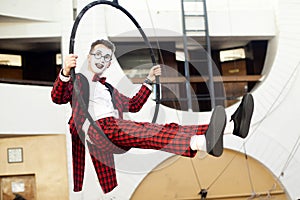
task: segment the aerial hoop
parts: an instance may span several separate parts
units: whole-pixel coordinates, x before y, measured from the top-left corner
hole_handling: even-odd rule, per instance
[[[138,23],[132,15],[124,8],[118,4],[118,0],[109,1],[103,0],[99,0],[90,3],[83,8],[76,18],[74,22],[70,38],[69,51],[70,55],[74,53],[74,48],[76,32],[80,21],[86,12],[91,8],[97,5],[99,5],[103,4],[111,6],[121,11],[134,23],[136,27],[139,31],[143,38],[145,43],[149,48],[151,59],[153,66],[157,64],[155,58],[153,50],[151,45],[148,39],[140,25]],[[73,68],[71,71],[71,76],[74,81],[73,82],[74,90],[75,94],[77,97],[80,105],[84,111],[87,118],[91,124],[91,125],[95,127],[97,131],[101,134],[108,140],[106,136],[103,132],[93,120],[83,99],[75,84],[75,71]],[[160,89],[159,85],[160,81],[158,76],[156,76],[156,81],[155,85],[156,89],[156,94],[155,92],[156,100],[155,98],[156,103],[154,115],[151,123],[155,123],[157,119],[159,109],[160,99]]]

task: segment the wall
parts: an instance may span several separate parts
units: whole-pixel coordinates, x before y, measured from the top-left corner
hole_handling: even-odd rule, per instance
[[[209,30],[211,36],[261,36],[274,36],[276,32],[276,24],[275,20],[274,9],[276,5],[276,1],[264,0],[245,1],[233,0],[225,0],[221,1],[217,0],[208,0],[207,3],[208,10]]]
[[[58,105],[54,104],[51,100],[51,87],[32,86],[20,85],[4,84],[0,84],[0,90],[1,96],[6,98],[1,98],[0,103],[0,111],[1,109],[0,121],[1,125],[0,134],[34,134],[65,133],[66,129],[67,114],[66,113],[70,107],[69,105]]]
[[[23,38],[46,37],[57,37],[61,36],[61,31],[65,28],[69,28],[64,26],[64,21],[66,20],[70,21],[72,18],[72,1],[62,0],[48,1],[44,0],[38,1],[31,0],[27,1],[23,1],[19,0],[12,2],[8,0],[1,0],[0,15],[2,16],[0,26],[0,38]]]
[[[276,14],[278,33],[277,37],[272,40],[272,49],[268,49],[266,63],[272,67],[267,70],[268,75],[264,77],[262,82],[253,93],[255,102],[255,107],[250,134],[245,142],[239,142],[233,138],[225,141],[226,146],[234,149],[241,150],[245,147],[247,149],[247,153],[266,165],[267,168],[273,172],[283,185],[292,199],[300,199],[299,183],[300,177],[298,172],[300,167],[300,160],[299,141],[300,137],[299,130],[299,114],[300,110],[299,99],[300,95],[299,90],[300,79],[299,72],[300,61],[298,52],[300,45],[299,35],[300,33],[300,16],[298,12],[300,6],[300,2],[291,0],[280,0],[277,7]]]
[[[214,0],[212,1],[207,1],[208,16],[209,24],[209,31],[211,36],[274,36],[276,32],[276,25],[274,19],[274,5],[275,3],[268,0],[260,1],[242,1],[242,3],[236,0]],[[149,36],[157,37],[158,35],[169,36],[178,36],[182,35],[181,2],[180,0],[167,0],[158,3],[153,0],[136,1],[134,0],[118,0],[119,4],[127,10],[138,22],[145,31],[148,37]],[[104,6],[100,9],[96,6],[89,10],[88,13],[93,12],[90,16],[86,15],[85,20],[89,20],[94,23],[102,24],[102,26],[85,26],[90,28],[86,30],[92,34],[96,31],[101,35],[101,33],[105,33],[106,35],[115,37],[120,36],[139,36],[139,33],[129,19],[121,12],[109,6]],[[91,1],[82,1],[78,0],[78,12]]]
[[[68,199],[69,194],[68,191],[68,178],[67,163],[66,142],[66,138],[64,134],[59,135],[40,135],[20,137],[8,137],[0,139],[0,156],[1,160],[0,165],[0,176],[35,174],[36,190],[36,195],[37,199],[49,199],[64,200]],[[15,147],[23,147],[23,163],[7,163],[7,148],[12,148]]]
[[[268,191],[274,199],[286,200],[288,197],[285,193],[280,183],[276,181],[276,177],[259,162],[250,157],[245,158],[244,154],[229,150],[225,150],[221,157],[216,158],[199,153],[192,159],[176,156],[171,157],[152,170],[145,178],[136,189],[130,199],[133,200],[150,200],[154,199],[154,194],[156,200],[164,200],[185,199],[194,200],[202,198],[199,193],[201,189],[207,189],[207,199],[232,200],[241,200],[250,199],[253,194],[249,188],[253,188],[256,194],[262,199],[267,198]],[[272,190],[270,191],[271,186]]]

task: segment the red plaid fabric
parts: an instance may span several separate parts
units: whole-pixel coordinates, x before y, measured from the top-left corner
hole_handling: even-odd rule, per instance
[[[190,149],[190,140],[191,136],[196,135],[201,135],[205,133],[209,125],[195,125],[181,126],[175,123],[166,124],[164,125],[145,122],[135,122],[130,120],[116,119],[112,117],[97,120],[98,124],[106,135],[115,146],[116,149],[108,149],[113,147],[108,147],[103,145],[103,139],[100,134],[95,131],[91,126],[88,133],[91,140],[98,148],[103,150],[103,152],[116,152],[118,148],[125,150],[128,150],[133,147],[137,148],[162,150],[171,153],[184,156],[191,157],[195,156],[196,152]]]
[[[138,93],[134,97],[129,98],[120,93],[108,83],[105,83],[112,95],[112,100],[115,107],[119,112],[120,119],[108,118],[101,119],[96,122],[101,129],[110,141],[106,140],[97,130],[94,126],[90,126],[88,132],[89,137],[92,143],[87,142],[91,158],[93,162],[101,187],[105,193],[109,192],[117,186],[116,174],[115,169],[113,154],[117,154],[126,152],[132,147],[148,149],[154,149],[161,150],[179,155],[191,157],[195,156],[196,151],[191,150],[189,145],[191,136],[196,134],[200,135],[206,132],[208,125],[199,125],[181,126],[174,123],[162,125],[142,122],[136,122],[128,120],[123,120],[123,112],[138,112],[147,100],[151,92],[146,86],[142,86]],[[58,104],[63,104],[71,102],[73,112],[69,122],[72,139],[73,172],[74,184],[74,191],[81,191],[84,177],[85,157],[85,135],[81,129],[85,119],[84,112],[80,107],[76,97],[72,97],[73,89],[73,85],[71,81],[66,83],[61,81],[58,76],[55,82],[51,93],[52,101]],[[76,88],[85,99],[89,97],[89,89],[87,79],[79,73],[76,77]]]

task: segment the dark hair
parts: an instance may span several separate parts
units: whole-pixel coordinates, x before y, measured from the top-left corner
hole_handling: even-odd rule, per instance
[[[113,54],[115,50],[115,46],[111,41],[102,39],[101,40],[97,40],[91,44],[90,53],[91,53],[93,49],[96,45],[101,44],[108,48],[112,50],[112,52]]]

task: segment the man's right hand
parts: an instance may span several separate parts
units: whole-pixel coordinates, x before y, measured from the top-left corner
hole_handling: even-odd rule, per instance
[[[71,70],[71,69],[76,67],[76,60],[78,57],[78,56],[74,54],[70,54],[65,57],[63,71],[62,70],[63,75],[68,76],[70,76]]]

